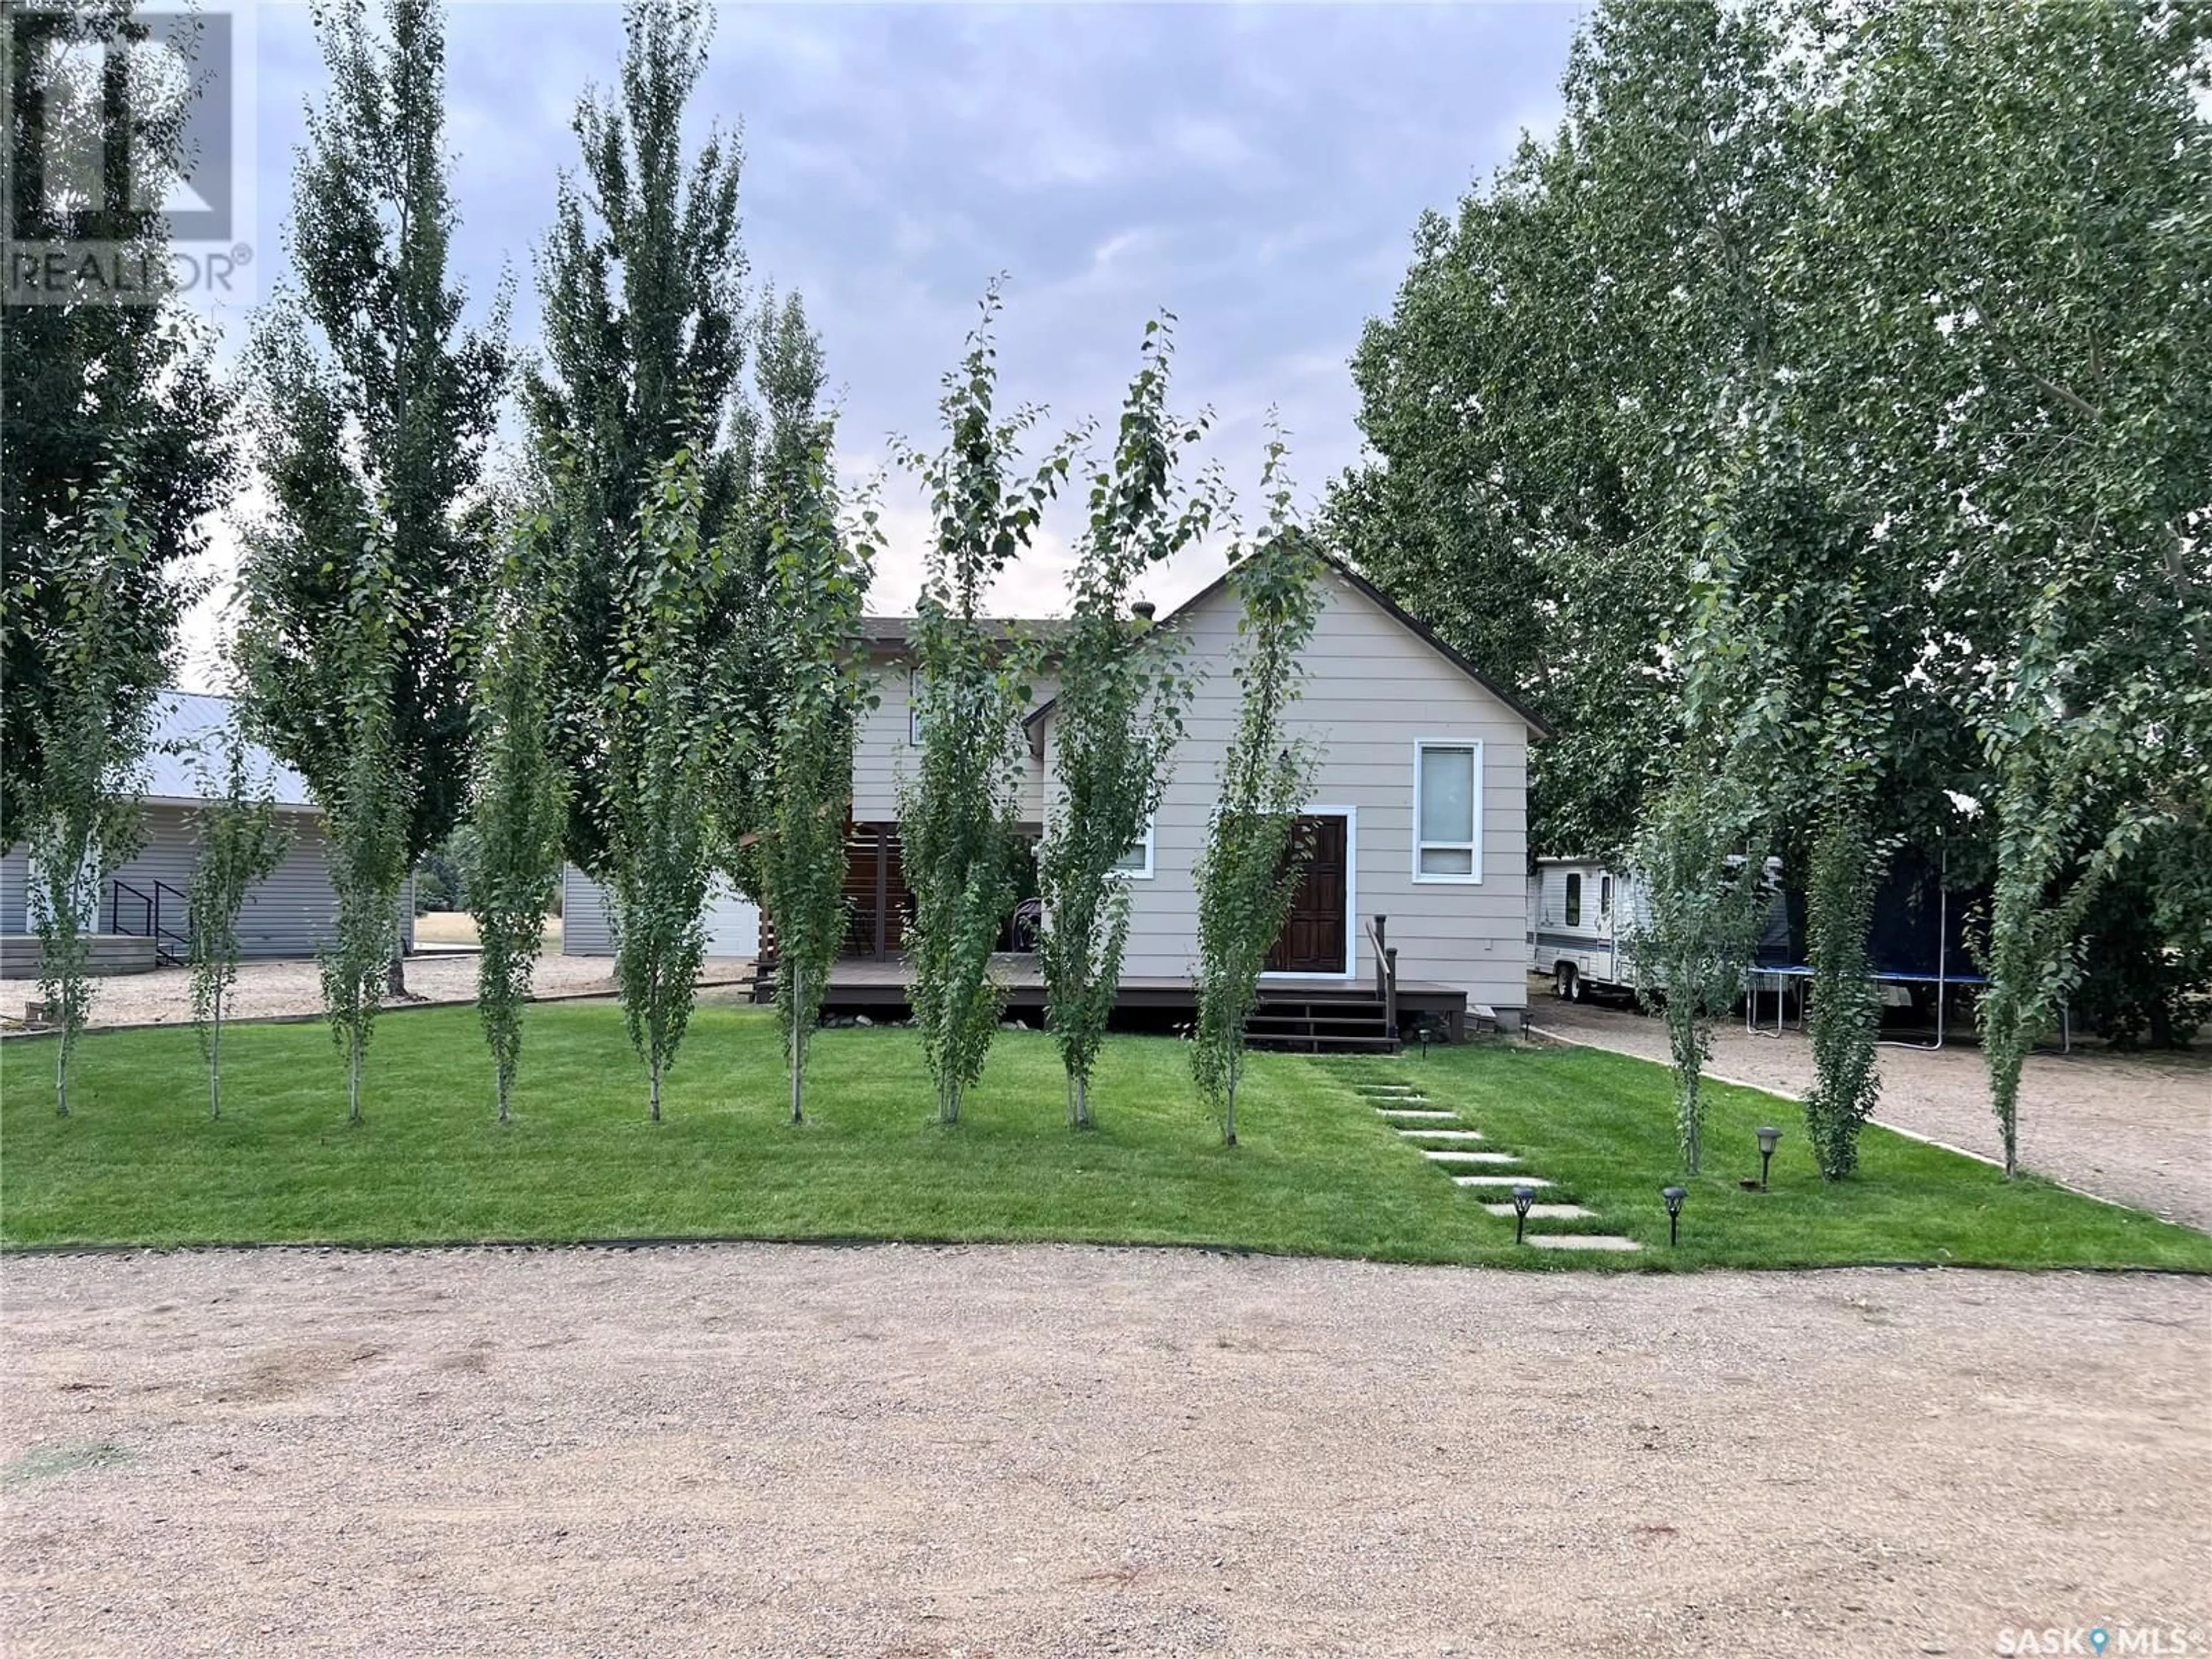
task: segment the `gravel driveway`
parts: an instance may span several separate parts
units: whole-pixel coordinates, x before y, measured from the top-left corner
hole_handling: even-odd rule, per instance
[[[2119,1054],[2096,1048],[2033,1054],[2023,1071],[2018,1128],[2021,1162],[2026,1167],[2080,1188],[2203,1230],[2212,1231],[2212,1056],[2199,1053]],[[1890,1047],[1877,1051],[1884,1091],[1875,1121],[1996,1159],[2002,1152],[1979,1048],[1964,1045],[1935,1051]],[[1814,1076],[1809,1043],[1801,1031],[1754,1036],[1737,1018],[1719,1022],[1710,1069],[1720,1077],[1801,1097]],[[1633,1011],[1560,1002],[1535,993],[1532,980],[1531,1029],[1664,1063],[1669,1058],[1664,1024]]]
[[[190,973],[180,967],[140,974],[94,977],[90,1024],[94,1027],[191,1023]],[[226,1002],[226,1018],[259,1018],[319,1015],[323,1006],[319,967],[314,961],[246,962]],[[410,997],[414,1002],[474,1003],[478,957],[473,952],[410,956],[404,969]],[[533,992],[541,998],[615,994],[611,959],[557,955],[541,956],[533,972]],[[726,984],[751,978],[752,964],[750,958],[709,958],[702,965],[702,984]],[[0,980],[0,1011],[20,1020],[25,1004],[40,998],[36,981]]]
[[[1990,1654],[2008,1627],[2212,1625],[2212,1281],[2166,1278],[1875,1272],[1664,1278],[1547,1275],[1065,1248],[945,1249],[696,1246],[635,1250],[201,1253],[8,1261],[0,1642],[10,1655],[920,1655]]]

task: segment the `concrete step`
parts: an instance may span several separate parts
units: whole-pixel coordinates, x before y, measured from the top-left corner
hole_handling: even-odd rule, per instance
[[[1465,1175],[1452,1176],[1455,1185],[1468,1188],[1510,1189],[1519,1185],[1539,1189],[1553,1185],[1547,1179],[1522,1175]]]
[[[1528,1234],[1524,1243],[1532,1247],[1553,1249],[1627,1252],[1639,1251],[1643,1247],[1638,1242],[1624,1237],[1597,1234]]]
[[[1430,1161],[1448,1165],[1497,1165],[1516,1164],[1521,1161],[1517,1156],[1494,1151],[1472,1151],[1451,1149],[1422,1149],[1422,1155]]]
[[[1401,1136],[1418,1140],[1480,1141],[1486,1138],[1481,1132],[1462,1128],[1431,1128],[1411,1127],[1397,1130]]]
[[[1528,1215],[1530,1219],[1574,1219],[1590,1218],[1595,1212],[1579,1205],[1563,1203],[1546,1204],[1531,1204]],[[1492,1215],[1511,1218],[1515,1216],[1514,1206],[1510,1202],[1486,1203],[1482,1206]]]

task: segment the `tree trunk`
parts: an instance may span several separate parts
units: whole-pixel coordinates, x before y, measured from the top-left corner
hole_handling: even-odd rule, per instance
[[[649,1065],[650,1121],[655,1123],[661,1121],[661,1064],[657,1054]]]
[[[404,948],[404,944],[395,946],[387,965],[385,994],[387,1000],[403,1000],[409,994],[405,978]]]
[[[1069,1121],[1071,1127],[1080,1130],[1091,1128],[1091,1125],[1087,1094],[1087,1076],[1078,1074],[1069,1078]]]
[[[509,1084],[503,1070],[495,1060],[495,1083],[497,1113],[497,1121],[503,1125],[509,1121]]]
[[[793,969],[792,1002],[789,1041],[790,1096],[790,1122],[795,1126],[803,1122],[803,1079],[805,1061],[805,1034],[801,1029],[800,1012],[804,1006],[804,985],[802,970],[794,963]]]
[[[1226,1090],[1224,1141],[1224,1146],[1234,1147],[1237,1145],[1236,1125],[1236,1109],[1237,1097],[1241,1079],[1241,1060],[1232,1058]]]
[[[357,1019],[350,1036],[349,1075],[349,1122],[357,1123],[362,1121],[361,1087],[362,1064],[362,1040]]]
[[[961,1108],[961,1094],[957,1086],[949,1082],[940,1087],[940,1122],[945,1126],[957,1126]]]
[[[66,1117],[70,1115],[67,1099],[67,1068],[69,1055],[69,1038],[65,1029],[57,1042],[56,1093],[58,1117]]]
[[[212,1004],[210,1030],[210,1121],[220,1120],[220,1048],[222,1030],[222,994],[219,988],[215,994]]]

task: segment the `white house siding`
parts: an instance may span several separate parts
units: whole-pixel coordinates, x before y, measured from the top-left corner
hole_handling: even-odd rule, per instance
[[[880,702],[863,719],[856,738],[852,817],[858,823],[894,821],[898,816],[897,788],[901,777],[914,775],[920,753],[912,741],[909,660],[904,658],[878,656],[872,665]],[[1024,746],[1020,753],[1024,769],[1020,803],[1022,822],[1036,825],[1042,822],[1044,770]],[[1056,679],[1042,673],[1033,679],[1030,708],[1035,708],[1057,695]]]
[[[564,866],[562,886],[562,954],[580,957],[611,957],[615,953],[606,890],[573,865]]]
[[[238,920],[241,951],[246,958],[309,957],[331,935],[337,904],[327,869],[327,843],[318,817],[310,812],[279,811],[278,821],[292,837],[286,858],[275,873],[247,893]],[[182,896],[188,891],[198,850],[191,806],[150,802],[146,808],[147,843],[137,855],[113,872],[112,879],[160,900],[163,930],[188,934],[188,917]],[[0,933],[28,933],[26,894],[27,857],[21,845],[8,851],[0,867]],[[119,921],[125,930],[137,932],[144,924],[144,906],[126,896]],[[412,945],[412,881],[403,897],[404,938]],[[115,918],[109,907],[112,887],[103,884],[100,928],[106,929]],[[168,890],[155,893],[157,882]]]
[[[1364,928],[1376,913],[1385,914],[1401,978],[1445,983],[1501,1012],[1524,1009],[1527,920],[1526,724],[1519,714],[1333,572],[1324,578],[1324,606],[1303,662],[1308,677],[1287,724],[1316,742],[1320,756],[1310,805],[1352,808],[1352,890],[1348,896],[1354,979],[1371,979],[1376,966]],[[1196,896],[1193,875],[1218,792],[1218,765],[1236,726],[1238,690],[1231,676],[1239,602],[1226,588],[1176,617],[1190,641],[1188,661],[1208,667],[1155,829],[1153,877],[1131,880],[1132,923],[1124,971],[1128,976],[1187,976],[1194,969]],[[1414,748],[1417,738],[1481,744],[1480,882],[1417,882],[1413,878]]]
[[[0,934],[22,934],[27,933],[27,852],[21,843],[0,854]]]
[[[565,866],[562,884],[562,954],[582,957],[612,957],[615,949],[609,899],[605,889],[574,866]],[[752,957],[758,955],[761,929],[759,908],[737,894],[726,880],[718,878],[709,888],[701,918],[708,933],[707,954],[711,957]]]

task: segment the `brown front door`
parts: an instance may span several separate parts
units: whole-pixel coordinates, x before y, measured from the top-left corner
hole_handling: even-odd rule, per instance
[[[1343,816],[1301,817],[1292,848],[1302,842],[1307,849],[1307,859],[1280,936],[1267,957],[1265,969],[1270,972],[1341,975],[1346,964],[1348,823]]]

